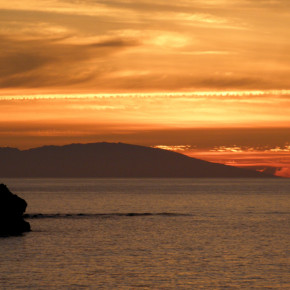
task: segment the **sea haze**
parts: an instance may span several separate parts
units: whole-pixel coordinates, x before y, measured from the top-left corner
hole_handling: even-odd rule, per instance
[[[290,289],[289,272],[289,230],[289,179],[80,179],[8,179],[0,180],[7,184],[12,191],[28,201],[27,218],[31,225],[33,231],[20,237],[0,238],[0,286],[4,289],[20,288],[25,289],[77,289],[81,288],[110,289],[226,289],[248,289],[257,288]]]

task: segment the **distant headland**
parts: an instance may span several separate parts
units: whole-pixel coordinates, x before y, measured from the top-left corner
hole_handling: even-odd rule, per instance
[[[0,177],[52,177],[56,178],[73,177],[96,177],[140,178],[144,177],[157,178],[165,177],[170,178],[267,178],[276,176],[263,173],[205,161],[187,156],[182,154],[166,150],[142,146],[119,143],[111,143],[101,142],[103,143],[73,144],[62,146],[47,146],[24,150],[6,147],[0,147],[0,158],[2,166],[0,168]]]

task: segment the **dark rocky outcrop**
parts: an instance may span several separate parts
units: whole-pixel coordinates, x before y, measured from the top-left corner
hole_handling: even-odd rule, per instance
[[[0,183],[0,236],[4,236],[17,235],[30,231],[30,224],[23,219],[23,214],[26,210],[27,204],[25,200],[10,192],[6,185]]]

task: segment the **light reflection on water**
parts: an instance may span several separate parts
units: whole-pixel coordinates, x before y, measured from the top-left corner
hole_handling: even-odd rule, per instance
[[[60,216],[28,219],[34,231],[21,237],[4,238],[0,239],[0,288],[9,289],[13,288],[54,289],[60,288],[137,289],[196,289],[200,288],[217,289],[234,289],[269,288],[290,289],[289,272],[289,196],[289,180],[228,180],[206,179],[201,180],[183,179],[124,179],[83,179],[77,180],[57,179],[8,179],[3,180],[13,192],[26,199],[29,205],[28,213],[57,214],[86,214],[82,216]],[[157,213],[156,215],[127,216],[126,213]],[[159,215],[158,213],[178,213],[174,215]],[[111,215],[96,215],[101,213],[110,213]],[[124,213],[124,215],[114,215],[114,213]]]

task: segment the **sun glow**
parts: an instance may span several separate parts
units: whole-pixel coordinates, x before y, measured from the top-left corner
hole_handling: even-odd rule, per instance
[[[277,175],[283,177],[290,177],[290,147],[287,142],[284,146],[277,146],[273,148],[269,146],[258,147],[236,146],[214,146],[214,148],[203,149],[188,145],[180,145],[170,146],[158,145],[153,147],[174,151],[196,158],[202,159],[211,162],[220,163],[232,166],[250,169]]]
[[[154,1],[144,0],[136,1],[120,0],[112,1],[12,0],[0,2],[0,147],[7,146],[27,148],[51,144],[66,144],[76,142],[121,142],[152,146],[207,158],[212,161],[243,166],[256,163],[262,166],[260,157],[277,158],[282,160],[272,159],[277,174],[284,174],[289,163],[290,109],[289,7],[281,0],[270,1],[188,0],[171,1],[159,0]]]
[[[290,90],[271,91],[241,91],[165,93],[159,93],[81,94],[66,94],[2,96],[0,102],[2,110],[0,117],[0,137],[7,142],[0,145],[22,144],[23,147],[34,147],[39,144],[45,144],[46,140],[54,144],[65,144],[82,140],[93,142],[98,140],[105,141],[123,141],[131,143],[155,145],[153,147],[179,152],[194,157],[210,161],[268,172],[287,177],[289,173],[290,153],[289,141],[269,146],[265,142],[261,147],[255,146],[242,146],[238,143],[218,144],[219,135],[212,136],[211,146],[197,147],[194,140],[183,145],[166,143],[159,145],[150,140],[158,130],[168,131],[163,140],[167,140],[171,130],[175,129],[181,133],[176,140],[186,137],[186,132],[182,133],[184,129],[200,128],[201,140],[210,139],[211,133],[201,133],[208,128],[233,128],[231,134],[232,138],[236,135],[235,130],[244,130],[256,127],[275,130],[279,127],[287,131],[290,123]],[[250,138],[245,134],[246,139]]]
[[[54,124],[61,123],[97,124],[110,124],[114,123],[118,126],[123,128],[130,124],[134,124],[152,129],[163,128],[189,128],[222,127],[288,127],[290,122],[290,91],[286,90],[279,91],[238,91],[204,92],[141,93],[99,94],[67,94],[2,96],[0,100],[2,110],[0,120],[9,126],[9,122],[34,122],[45,123],[50,122]]]

